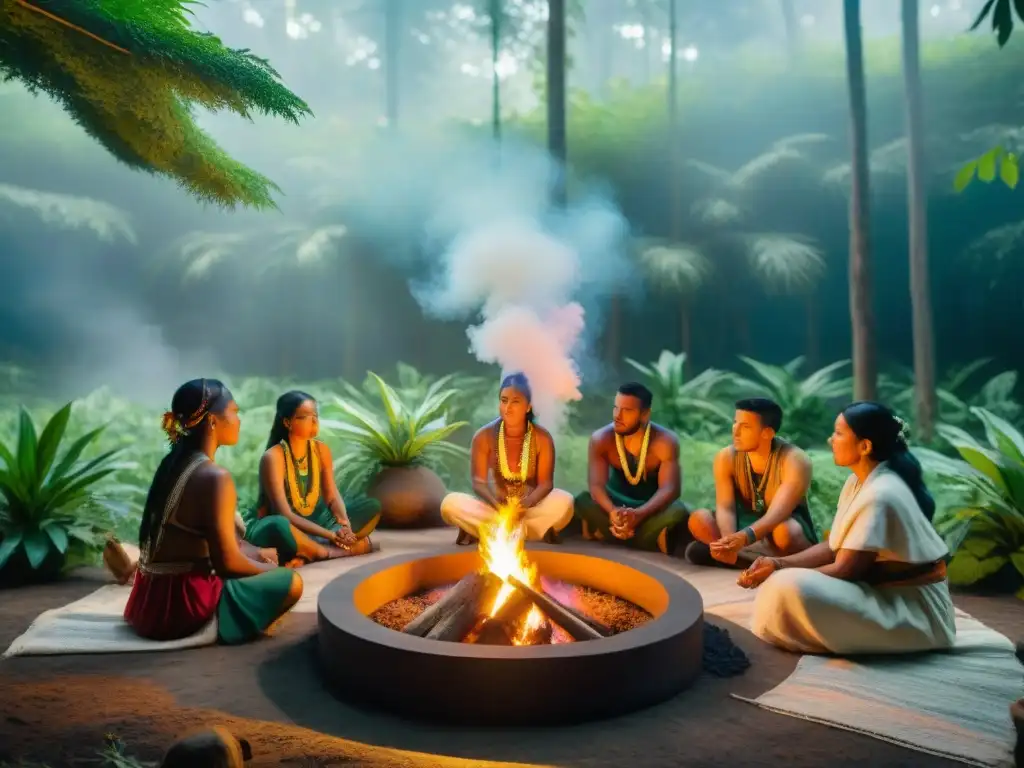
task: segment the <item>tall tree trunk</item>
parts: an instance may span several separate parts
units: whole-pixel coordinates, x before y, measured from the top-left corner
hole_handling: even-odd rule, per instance
[[[905,89],[908,151],[908,201],[910,280],[914,357],[916,424],[922,441],[927,443],[932,440],[937,411],[934,350],[934,332],[931,302],[928,259],[927,224],[926,160],[924,150],[924,132],[919,50],[919,0],[902,0],[902,31],[903,69]]]
[[[849,277],[849,297],[851,318],[854,395],[857,400],[872,400],[876,398],[877,378],[874,313],[872,303],[873,296],[869,210],[870,196],[866,93],[860,13],[860,0],[844,0],[844,33],[846,49],[848,90],[851,127],[851,155],[852,183],[849,214],[850,232]]]
[[[677,0],[669,0],[668,10],[669,14],[669,50],[667,100],[667,151],[669,180],[670,220],[670,238],[673,243],[678,243],[682,237],[681,227],[682,223],[682,194],[678,152],[679,105],[678,100],[678,52],[677,48],[678,26],[678,13]],[[689,296],[684,291],[679,297],[680,329],[680,349],[685,354],[684,369],[693,370],[692,365],[690,326]]]
[[[802,35],[794,7],[793,0],[780,0],[786,37],[787,52],[791,68],[799,61],[802,51]]]
[[[547,134],[548,150],[558,167],[552,202],[557,206],[564,207],[567,201],[566,177],[567,171],[566,98],[566,15],[565,0],[548,0],[547,45]]]
[[[496,146],[500,144],[501,138],[501,85],[498,70],[499,56],[501,48],[502,22],[502,0],[489,0],[489,8],[491,39],[492,83],[492,133]]]
[[[396,130],[398,126],[399,114],[399,94],[401,54],[401,35],[404,0],[387,0],[385,7],[385,79],[386,119],[389,130]]]

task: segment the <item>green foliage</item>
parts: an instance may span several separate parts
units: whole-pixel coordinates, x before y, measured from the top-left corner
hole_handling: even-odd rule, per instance
[[[987,18],[991,18],[992,29],[996,36],[999,47],[1003,47],[1011,37],[1014,25],[1014,11],[1024,21],[1024,4],[1017,0],[987,0],[971,27],[971,31],[976,30]]]
[[[1016,423],[1022,415],[1022,409],[1014,395],[1018,379],[1018,373],[1012,370],[1002,371],[990,377],[978,386],[976,382],[978,373],[992,362],[991,358],[982,358],[952,369],[943,376],[937,388],[937,395],[939,408],[938,421],[970,431],[971,426],[979,424],[972,414],[972,408],[979,408],[1011,423]],[[913,371],[904,367],[895,374],[880,376],[879,386],[882,399],[898,412],[909,415],[915,413],[914,402],[915,394]]]
[[[950,584],[965,586],[973,585],[995,576],[1009,566],[1016,570],[1018,584],[1024,582],[1024,435],[1003,419],[981,408],[972,408],[971,412],[983,425],[986,437],[984,444],[957,426],[939,425],[937,429],[959,454],[961,460],[954,460],[924,449],[916,451],[926,465],[938,472],[943,483],[953,494],[954,502],[936,518],[936,527],[946,538],[954,555],[949,566]],[[1018,593],[1024,597],[1024,588]]]
[[[975,177],[985,183],[990,183],[995,180],[998,171],[998,177],[1009,189],[1015,189],[1019,181],[1020,172],[1018,157],[1015,152],[1007,151],[1003,146],[997,146],[976,159],[970,161],[962,166],[955,176],[953,184],[956,192],[961,192],[968,187]]]
[[[58,460],[71,415],[72,404],[68,403],[51,417],[40,434],[27,410],[20,409],[17,437],[13,444],[0,443],[0,460],[4,464],[0,474],[0,569],[20,550],[33,571],[39,569],[52,557],[65,558],[70,551],[97,548],[100,544],[99,535],[109,527],[110,513],[124,515],[125,511],[111,499],[118,489],[107,488],[102,495],[95,489],[98,483],[120,469],[132,469],[135,465],[114,462],[120,451],[116,448],[105,451],[90,459],[83,459],[84,452],[96,443],[103,428],[87,432],[67,446]]]
[[[850,399],[852,391],[852,380],[848,377],[836,378],[836,373],[850,363],[845,360],[829,364],[801,379],[799,375],[805,358],[799,357],[782,366],[771,365],[741,356],[741,360],[753,370],[759,380],[753,381],[737,376],[732,383],[743,396],[766,396],[780,405],[784,414],[781,434],[804,448],[820,445],[831,432],[837,409],[837,403],[841,405]]]
[[[696,439],[709,439],[721,435],[733,418],[730,402],[725,390],[729,383],[730,377],[728,373],[709,368],[687,381],[685,373],[686,353],[676,354],[664,349],[656,361],[648,366],[627,358],[626,363],[643,375],[654,396],[658,421],[671,429]]]
[[[43,92],[53,97],[89,134],[127,165],[172,177],[199,199],[232,207],[239,204],[273,208],[272,182],[228,157],[196,124],[192,115],[194,104],[215,111],[229,109],[248,119],[255,112],[276,115],[292,122],[311,113],[305,103],[282,85],[269,63],[245,50],[229,50],[215,36],[190,29],[187,7],[193,0],[49,0],[44,4],[29,0],[0,5],[0,78],[20,80],[34,92]]]
[[[380,377],[371,372],[371,376],[378,388],[379,406],[374,409],[360,391],[347,385],[349,397],[337,397],[324,408],[338,415],[340,419],[324,419],[321,424],[345,437],[345,447],[334,463],[340,485],[350,486],[371,476],[384,467],[409,466],[419,464],[431,464],[447,454],[465,458],[469,456],[466,449],[449,441],[449,437],[468,422],[449,422],[446,415],[447,406],[461,394],[458,389],[451,387],[452,377],[442,377],[429,386],[420,402],[406,401]]]

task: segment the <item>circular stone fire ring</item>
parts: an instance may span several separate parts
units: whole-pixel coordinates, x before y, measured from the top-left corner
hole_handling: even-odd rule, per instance
[[[702,669],[703,603],[699,593],[681,577],[623,552],[570,546],[527,545],[527,555],[545,577],[599,590],[632,602],[651,613],[655,618],[633,629],[607,638],[574,643],[512,647],[457,643],[422,638],[386,628],[367,617],[390,601],[424,590],[455,582],[483,565],[476,548],[452,547],[431,552],[397,555],[355,567],[323,587],[318,599],[318,656],[334,693],[355,705],[366,705],[406,717],[460,725],[543,725],[564,724],[620,715],[665,701],[691,685]]]

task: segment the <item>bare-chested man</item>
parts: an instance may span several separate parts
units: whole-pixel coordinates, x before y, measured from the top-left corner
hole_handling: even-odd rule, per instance
[[[678,438],[671,431],[650,421],[653,394],[640,383],[626,383],[619,388],[614,401],[613,422],[595,432],[590,439],[588,463],[588,491],[581,494],[575,499],[575,514],[582,523],[584,538],[623,543],[634,548],[673,554],[680,534],[684,533],[688,511],[680,499],[681,479]]]
[[[713,464],[716,493],[716,508],[714,512],[704,509],[696,510],[689,518],[689,529],[695,540],[686,548],[686,558],[696,565],[721,564],[735,566],[754,559],[755,554],[740,551],[764,539],[783,555],[801,551],[817,541],[806,498],[812,475],[811,463],[805,452],[777,436],[783,416],[780,406],[767,398],[751,398],[737,401],[733,427],[733,445],[718,451]]]

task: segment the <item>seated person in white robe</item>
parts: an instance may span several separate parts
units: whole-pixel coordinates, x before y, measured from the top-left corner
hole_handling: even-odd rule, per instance
[[[474,436],[471,445],[471,475],[474,494],[450,493],[442,501],[441,514],[445,522],[460,529],[456,542],[463,546],[478,541],[480,524],[494,517],[498,508],[512,499],[517,499],[528,540],[556,541],[558,533],[571,521],[573,514],[573,496],[566,491],[554,488],[555,447],[551,433],[534,422],[529,382],[521,372],[504,377],[499,394],[499,418],[481,428]]]
[[[828,540],[785,558],[760,557],[740,576],[739,585],[759,589],[753,608],[752,632],[762,640],[790,651],[819,654],[910,653],[951,647],[955,639],[954,609],[946,580],[947,547],[930,523],[936,505],[923,482],[921,466],[908,449],[906,425],[884,405],[860,401],[845,408],[836,420],[830,441],[835,463],[852,470],[842,492]]]

